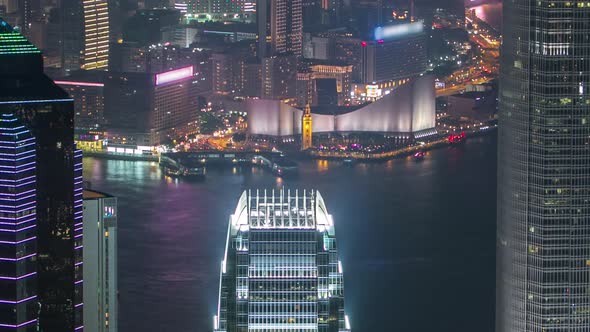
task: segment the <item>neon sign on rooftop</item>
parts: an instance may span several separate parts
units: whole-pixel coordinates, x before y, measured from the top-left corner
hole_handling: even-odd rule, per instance
[[[192,76],[193,74],[193,66],[188,66],[182,68],[162,73],[156,74],[156,86],[164,84],[169,83]]]
[[[396,38],[401,36],[415,34],[423,32],[423,21],[417,21],[411,23],[399,24],[380,27],[375,28],[374,33],[374,39],[379,41],[384,40]]]

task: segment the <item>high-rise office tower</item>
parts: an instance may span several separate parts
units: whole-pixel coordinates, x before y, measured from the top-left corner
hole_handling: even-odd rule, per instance
[[[385,89],[390,88],[393,83],[405,79],[422,74],[427,70],[427,56],[426,47],[427,35],[424,30],[422,21],[408,23],[389,25],[375,28],[370,39],[361,42],[361,63],[360,70],[361,82],[367,84],[378,84],[380,89]]]
[[[590,322],[590,44],[587,31],[590,23],[590,7],[586,3],[561,0],[555,1],[512,0],[504,2],[503,41],[501,57],[499,117],[497,263],[496,332],[561,331],[588,331]]]
[[[322,13],[320,9],[320,0],[302,0],[302,20],[303,26],[307,28],[307,27],[319,24],[321,21],[321,15]]]
[[[5,307],[0,307],[1,315],[11,314],[17,317],[20,323],[25,316],[29,320],[38,318],[39,330],[46,332],[81,331],[82,325],[82,154],[74,145],[74,123],[73,100],[43,73],[43,60],[40,52],[19,33],[0,19],[0,105],[0,114],[13,114],[35,139],[36,187],[36,238],[27,240],[24,233],[18,234],[15,242],[37,246],[35,258],[37,277],[36,294],[34,282],[24,284],[13,297],[24,299],[22,295],[37,296],[37,305],[33,306],[26,303],[18,303],[15,311],[5,311]],[[0,174],[0,184],[7,185],[16,177],[5,169]],[[25,248],[15,254],[19,259],[30,254],[30,248]],[[13,195],[17,193],[13,188],[7,192]],[[22,218],[27,214],[17,214],[17,218]],[[15,227],[25,227],[20,224]]]
[[[302,0],[303,12],[303,25],[306,29],[315,25],[319,25],[319,24],[331,26],[336,26],[346,21],[346,16],[344,10],[344,1],[340,0]]]
[[[383,7],[383,0],[370,0],[368,1],[355,1],[351,3],[352,16],[359,34],[364,37],[371,34],[375,28],[384,24]]]
[[[343,5],[341,0],[320,0],[322,16],[321,20],[323,24],[332,25],[339,24],[342,20],[341,18],[342,14],[342,5]]]
[[[4,5],[6,8],[7,13],[9,13],[16,12],[18,9],[18,0],[0,0],[0,5]]]
[[[279,99],[283,100],[288,99],[292,99],[296,97],[297,71],[297,58],[291,54],[281,55],[268,57],[263,59],[261,65],[261,97],[265,99]]]
[[[105,82],[104,91],[105,105],[104,112],[106,125],[108,129],[108,151],[142,154],[142,151],[149,151],[169,138],[192,134],[196,132],[196,125],[199,94],[199,75],[195,75],[193,65],[155,74],[145,73],[121,73],[109,72]]]
[[[0,117],[0,152],[2,156],[0,166],[3,176],[0,177],[0,205],[2,205],[2,214],[0,218],[0,269],[2,273],[0,277],[0,287],[2,294],[0,301],[0,330],[25,332],[36,331],[37,324],[37,291],[36,287],[37,267],[35,260],[36,254],[36,189],[35,140],[30,133],[11,112],[1,112]]]
[[[21,25],[21,33],[26,36],[29,37],[29,32],[32,19],[32,1],[30,0],[19,0],[19,13],[21,17],[20,20],[19,24]]]
[[[251,6],[250,1],[240,0],[175,0],[174,4],[175,8],[190,14],[229,14],[231,13],[236,14],[244,12],[247,6]]]
[[[231,53],[225,52],[223,53],[216,53],[212,54],[211,59],[213,71],[212,81],[213,91],[217,93],[226,94],[231,93],[234,89],[233,74],[234,64],[237,57]]]
[[[110,35],[109,12],[109,0],[83,0],[84,24],[84,56],[82,64],[82,68],[87,70],[98,69],[108,70]]]
[[[257,12],[258,36],[258,57],[260,58],[290,52],[300,57],[302,53],[302,42],[303,36],[302,32],[303,16],[302,0],[258,0],[256,8]]]
[[[51,67],[56,77],[67,75],[71,72],[80,69],[82,64],[81,58],[84,48],[84,22],[83,9],[81,0],[69,0],[59,2],[59,7],[51,9],[49,15],[46,27],[47,39],[47,43],[44,52],[46,70]]]
[[[104,84],[106,72],[100,71],[85,71],[81,70],[72,73],[72,75],[53,81],[59,86],[67,92],[74,100],[75,124],[76,130],[82,132],[100,129],[104,126]]]
[[[117,198],[107,194],[87,189],[83,193],[84,201],[84,295],[84,331],[89,332],[118,332],[117,261]]]
[[[318,191],[271,191],[246,191],[241,195],[234,214],[230,216],[225,253],[221,266],[218,312],[214,319],[214,331],[220,332],[255,331],[298,331],[347,332],[351,330],[344,309],[344,302],[342,266],[338,260],[334,223]]]

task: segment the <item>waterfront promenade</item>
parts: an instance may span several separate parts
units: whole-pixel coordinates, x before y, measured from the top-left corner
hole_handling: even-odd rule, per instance
[[[333,151],[326,151],[310,150],[298,156],[306,156],[315,159],[352,159],[362,161],[374,161],[391,159],[408,156],[420,151],[425,151],[451,145],[456,143],[450,142],[447,136],[442,136],[435,139],[389,151],[379,152]],[[117,160],[140,161],[159,161],[159,155],[140,155],[116,153],[91,151],[84,151],[83,156]],[[481,128],[477,131],[465,131],[465,139],[472,137],[484,135],[496,129],[495,125],[485,128]],[[291,159],[297,159],[298,155],[291,155]],[[249,153],[243,151],[238,153],[241,155]],[[231,154],[236,152],[226,151],[224,152]],[[265,152],[257,152],[257,156]],[[222,150],[218,153],[224,153]],[[249,157],[248,161],[252,160]]]

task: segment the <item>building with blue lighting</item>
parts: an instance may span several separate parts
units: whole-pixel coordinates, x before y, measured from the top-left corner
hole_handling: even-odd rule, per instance
[[[240,198],[234,214],[230,216],[225,253],[221,265],[218,311],[214,318],[214,332],[283,331],[350,332],[350,327],[344,308],[343,276],[341,263],[338,259],[334,223],[319,192],[302,190],[260,191],[244,191]]]
[[[3,138],[2,149],[12,146],[18,146],[16,154],[3,155],[0,176],[0,200],[23,200],[3,205],[1,215],[2,221],[12,225],[1,224],[2,245],[15,243],[15,247],[10,250],[2,247],[0,276],[2,281],[19,280],[25,281],[17,284],[16,292],[12,292],[10,287],[0,287],[0,326],[11,331],[39,331],[49,332],[82,331],[82,262],[83,213],[82,186],[82,155],[74,143],[74,106],[71,98],[43,73],[43,59],[40,51],[0,18],[0,112],[3,120],[17,119],[23,127],[23,132],[28,131],[36,144],[28,146],[27,136],[18,135],[12,141]],[[21,178],[33,171],[36,191],[22,194],[20,188],[29,186],[29,182],[17,183]],[[20,210],[36,204],[35,214],[28,209]],[[34,223],[32,215],[36,218],[36,226],[23,230]],[[35,168],[25,167],[27,163],[36,164]],[[9,233],[15,233],[15,239],[7,238]],[[28,147],[35,148],[29,152]]]

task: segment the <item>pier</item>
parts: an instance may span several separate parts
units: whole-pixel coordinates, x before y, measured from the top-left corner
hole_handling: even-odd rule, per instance
[[[296,163],[288,159],[280,152],[267,152],[245,151],[234,152],[213,150],[206,150],[202,151],[167,153],[161,154],[159,160],[160,167],[164,169],[168,175],[181,177],[185,174],[204,174],[204,167],[222,167],[244,165],[255,165],[269,170],[279,176],[291,175],[297,173],[298,168]]]

